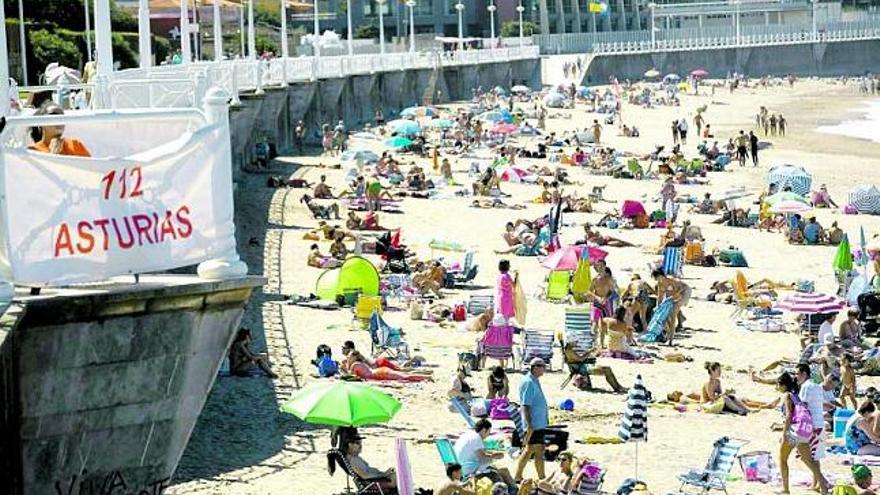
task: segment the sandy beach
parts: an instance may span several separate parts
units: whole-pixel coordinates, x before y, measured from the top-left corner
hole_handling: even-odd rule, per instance
[[[336,358],[344,340],[354,340],[360,349],[370,349],[369,333],[351,331],[351,310],[323,311],[288,305],[282,296],[312,293],[321,270],[305,265],[311,242],[302,236],[317,224],[299,199],[307,190],[266,188],[267,174],[248,174],[240,185],[236,199],[239,249],[255,274],[263,274],[270,281],[253,300],[242,323],[255,331],[258,350],[267,349],[278,378],[218,378],[194,431],[169,494],[335,494],[345,491],[345,475],[328,476],[326,456],[330,430],[278,412],[279,405],[299,388],[317,382],[311,360],[318,344],[329,344]],[[670,121],[684,117],[691,121],[697,107],[707,105],[705,116],[721,146],[741,129],[753,130],[760,105],[785,116],[789,124],[787,137],[760,137],[773,145],[761,153],[761,167],[731,165],[726,172],[708,173],[709,185],[678,186],[679,194],[701,195],[741,186],[753,195],[736,201],[757,213],[756,196],[766,188],[766,171],[772,164],[800,164],[812,173],[814,186],[825,183],[837,204],[845,204],[848,190],[859,184],[880,184],[880,143],[819,132],[815,128],[852,118],[848,111],[877,100],[858,95],[858,84],[806,79],[790,87],[719,89],[713,94],[683,95],[681,106],[645,109],[624,103],[622,121],[641,130],[640,138],[619,137],[616,126],[604,126],[603,143],[624,151],[647,155],[659,143],[671,148]],[[730,316],[736,307],[705,300],[711,283],[732,278],[736,269],[684,266],[684,278],[695,294],[686,310],[688,322],[676,348],[693,361],[638,363],[600,357],[600,364],[611,366],[621,383],[628,388],[639,374],[656,399],[676,390],[687,393],[699,390],[706,379],[703,362],[716,360],[723,365],[722,382],[740,397],[770,402],[779,395],[771,386],[754,383],[746,372],[783,357],[795,358],[800,350],[797,332],[763,333],[741,330]],[[493,294],[499,258],[509,259],[529,297],[528,328],[561,331],[566,307],[532,297],[547,273],[535,257],[498,256],[492,251],[506,247],[501,237],[505,221],[543,216],[549,206],[530,203],[540,192],[536,185],[502,183],[506,203],[526,205],[526,210],[473,209],[468,198],[402,200],[403,214],[379,214],[382,226],[402,230],[403,241],[423,258],[431,257],[430,239],[454,240],[474,253],[480,268],[473,290],[444,290],[446,304],[464,301],[473,294]],[[385,316],[389,323],[403,328],[410,346],[429,361],[435,382],[381,387],[404,403],[402,409],[389,424],[363,428],[365,459],[381,470],[394,465],[394,438],[406,439],[417,487],[435,488],[445,476],[433,438],[460,434],[467,428],[461,416],[448,410],[446,395],[460,352],[472,350],[478,334],[412,319],[396,300]],[[655,495],[679,490],[676,475],[692,467],[703,467],[716,439],[725,435],[748,441],[742,451],[778,451],[780,433],[769,428],[782,417],[777,410],[764,410],[745,416],[685,412],[658,405],[649,408],[649,441],[638,446],[638,475]],[[574,412],[551,411],[551,422],[569,425],[571,452],[597,460],[607,469],[604,490],[614,492],[623,479],[635,476],[635,448],[633,444],[589,445],[575,442],[589,436],[616,437],[625,403],[625,395],[559,388],[567,376],[558,347],[543,387],[551,407],[566,398],[575,401]],[[689,214],[683,205],[681,216],[701,228],[709,249],[735,246],[743,250],[750,267],[743,270],[750,282],[764,278],[779,281],[813,280],[820,292],[836,291],[831,265],[836,247],[789,245],[781,234],[711,224],[718,216]],[[628,180],[592,175],[577,167],[565,167],[576,184],[563,188],[584,196],[595,186],[605,186],[604,201],[594,205],[594,213],[571,213],[564,216],[563,245],[581,238],[583,222],[594,222],[629,199],[645,202],[649,211],[655,208],[661,180]],[[648,280],[648,265],[659,257],[647,252],[658,245],[662,229],[599,231],[635,243],[638,247],[609,249],[608,263],[619,283],[625,283],[634,272]],[[310,155],[290,157],[273,165],[272,175],[298,176],[314,183],[324,173],[336,192],[342,190],[345,170],[327,167],[337,159]],[[855,240],[862,226],[869,238],[880,232],[880,218],[821,209],[815,210],[818,221],[827,228],[834,220]],[[547,127],[557,132],[588,127],[597,116],[581,103],[573,110],[550,110]],[[730,493],[772,493],[780,487],[742,481],[742,471],[734,467]],[[837,455],[823,460],[823,471],[839,479],[849,471]],[[469,187],[468,160],[451,158],[456,181]],[[470,379],[480,395],[486,392],[486,370]],[[792,456],[793,480],[807,477],[806,467]],[[430,162],[401,154],[403,169],[413,160],[430,171]],[[693,157],[698,140],[692,129],[685,157]],[[382,149],[380,142],[354,141],[351,146]],[[877,378],[859,377],[859,388],[880,384]],[[522,376],[511,373],[512,397]],[[594,386],[609,391],[603,378],[593,377]],[[663,355],[669,349],[649,344],[646,349]],[[792,493],[810,493],[806,487],[792,484]],[[432,253],[459,260],[463,253]],[[514,466],[507,457],[497,465]]]

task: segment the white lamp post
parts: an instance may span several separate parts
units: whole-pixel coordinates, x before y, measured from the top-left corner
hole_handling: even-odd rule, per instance
[[[244,12],[244,8],[243,4],[239,4],[240,22],[239,28],[240,40],[240,55],[243,59],[245,55],[245,33]]]
[[[519,39],[521,48],[524,44],[524,35],[523,16],[525,9],[521,3],[516,7],[519,17]]]
[[[253,0],[249,0],[248,3],[248,58],[252,59],[252,60],[257,58],[256,49],[255,34],[254,11]]]
[[[410,37],[410,52],[415,52],[415,43],[414,20],[414,8],[416,4],[415,0],[409,0],[405,3],[409,10]]]
[[[85,13],[86,46],[87,50],[87,61],[92,62],[92,57],[91,28],[91,18],[89,5],[91,1],[87,0],[83,2]],[[5,53],[5,49],[3,52]]]
[[[23,0],[18,0],[19,21],[20,49],[20,53],[23,77],[23,83],[26,87],[28,85],[27,64],[26,46],[25,25],[23,9]],[[5,23],[3,27],[5,30]]]
[[[320,36],[319,13],[319,9],[318,0],[314,0],[314,12],[313,25],[314,37],[313,48],[315,57],[320,57],[320,42],[319,44]]]
[[[493,3],[486,7],[489,13],[490,19],[490,36],[493,49],[496,45],[495,38],[495,13],[497,8]]]
[[[816,6],[817,0],[811,0],[812,12],[812,36],[814,43],[817,39],[817,24],[816,13],[817,15]]]
[[[351,4],[351,0],[347,0],[346,8],[347,16],[347,30],[348,34],[347,39],[347,47],[348,55],[351,56],[353,55],[353,44],[352,21]]]
[[[459,46],[459,50],[464,50],[463,33],[463,12],[465,8],[464,4],[460,2],[454,6],[458,13],[458,30]]]
[[[281,8],[281,55],[285,62],[289,55],[288,35],[287,26],[287,13],[286,0],[280,0]],[[216,4],[220,2],[218,0],[214,0]]]
[[[222,19],[221,15],[220,2],[215,0],[213,4],[213,16],[214,60],[219,63],[223,58],[224,45],[223,40]]]
[[[4,116],[8,114],[11,99],[9,97],[9,82],[8,63],[4,61],[0,65],[0,116]],[[5,27],[0,33],[0,53],[8,53],[5,25],[5,8],[0,8],[0,25]]]
[[[377,0],[379,21],[380,54],[385,55],[385,46],[384,23],[384,7],[386,3],[386,0]]]
[[[151,64],[151,47],[149,13],[149,0],[139,0],[138,21],[139,58],[140,68],[148,68]],[[83,4],[88,5],[89,1],[87,0]],[[91,50],[87,45],[87,50]],[[89,38],[88,32],[86,37]],[[88,58],[91,58],[90,53]]]
[[[181,58],[183,64],[188,64],[191,59],[190,28],[189,27],[189,15],[188,2],[185,0],[180,0],[180,7],[179,11],[180,15],[180,24],[179,28],[180,32]]]
[[[651,46],[652,50],[656,49],[656,43],[655,20],[655,12],[656,4],[652,2],[648,5],[651,12]]]
[[[738,0],[735,1],[736,9],[735,13],[736,17],[735,21],[736,20],[735,24],[736,30],[736,43],[739,47],[741,38],[740,35],[740,6],[741,2]]]
[[[95,7],[95,43],[97,59],[96,64],[97,74],[105,76],[108,78],[112,75],[113,67],[113,60],[111,30],[110,13],[109,0],[96,0]]]

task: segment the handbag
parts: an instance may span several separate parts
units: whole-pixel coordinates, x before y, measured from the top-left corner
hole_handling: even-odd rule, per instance
[[[490,405],[489,418],[495,420],[511,420],[510,409],[511,405],[507,398],[494,398],[490,400]]]

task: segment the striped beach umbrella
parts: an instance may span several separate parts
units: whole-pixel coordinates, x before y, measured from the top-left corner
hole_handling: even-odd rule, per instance
[[[838,312],[846,307],[846,302],[836,296],[819,293],[796,293],[785,298],[776,304],[775,309],[788,311],[801,314],[819,314],[834,313]]]
[[[812,184],[812,175],[801,166],[788,164],[771,167],[768,173],[768,183],[776,185],[777,191],[783,191],[787,186],[794,192],[802,196],[806,196],[810,193]]]
[[[811,206],[805,202],[789,200],[782,200],[770,206],[769,210],[774,213],[788,214],[801,213],[811,210]]]
[[[638,480],[638,443],[647,441],[648,428],[647,423],[647,412],[648,402],[647,391],[643,383],[641,375],[637,375],[634,385],[629,390],[624,414],[618,434],[619,438],[625,442],[631,442],[635,443],[635,476]]]
[[[875,185],[863,185],[855,188],[848,193],[848,203],[856,208],[859,213],[875,214],[880,213],[880,191]]]

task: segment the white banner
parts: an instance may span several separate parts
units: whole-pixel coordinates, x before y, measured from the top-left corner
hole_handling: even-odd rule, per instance
[[[235,242],[229,170],[230,164],[228,137],[220,126],[202,129],[152,151],[122,159],[103,159],[62,156],[22,150],[6,150],[4,171],[6,228],[8,255],[16,284],[55,285],[103,280],[114,276],[163,270],[196,264],[235,250]],[[116,135],[113,140],[137,139],[137,136]]]

